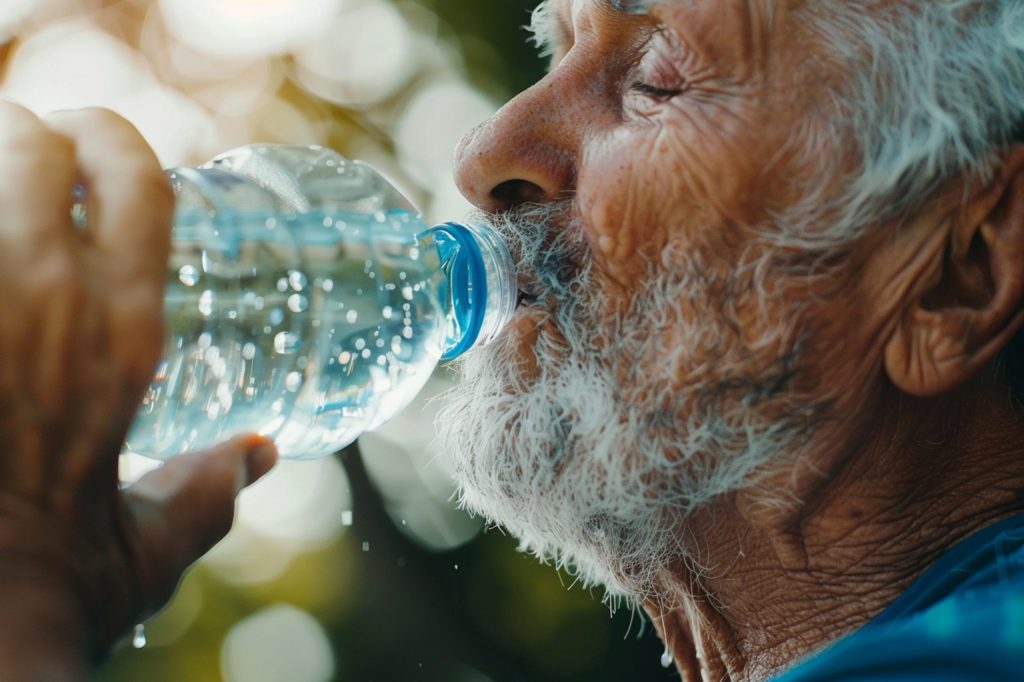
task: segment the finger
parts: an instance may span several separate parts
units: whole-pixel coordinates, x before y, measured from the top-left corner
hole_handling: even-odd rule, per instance
[[[0,222],[0,237],[6,244],[7,255],[11,262],[23,262],[27,247],[50,250],[73,235],[70,213],[76,172],[74,143],[66,137],[49,129],[29,110],[10,102],[0,101],[0,173],[4,179],[0,186],[0,208],[3,218]],[[14,253],[9,252],[12,244]]]
[[[105,291],[107,350],[124,380],[125,404],[134,407],[151,379],[163,345],[163,296],[174,202],[173,193],[155,155],[135,128],[123,118],[105,110],[92,109],[53,114],[45,119],[47,124],[75,141],[78,164],[93,213],[88,218],[88,229],[94,248],[87,251],[86,267],[96,285]]]
[[[88,216],[89,231],[95,243],[118,267],[109,273],[124,280],[112,284],[135,286],[145,281],[162,290],[169,247],[170,228],[175,197],[154,153],[141,135],[128,121],[107,110],[88,109],[55,113],[45,118],[45,123],[75,142],[78,163],[93,214]]]
[[[171,460],[163,467],[146,475],[126,491],[125,497],[134,525],[138,560],[144,582],[143,593],[153,609],[170,595],[185,569],[207,551],[228,532],[233,522],[236,496],[240,490],[265,475],[276,464],[277,452],[272,442],[262,436],[241,436],[207,451],[186,454]]]

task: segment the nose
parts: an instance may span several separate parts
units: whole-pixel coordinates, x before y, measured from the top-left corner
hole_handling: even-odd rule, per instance
[[[511,101],[489,120],[473,130],[463,138],[456,151],[455,166],[456,182],[461,192],[477,207],[488,212],[496,212],[513,208],[523,203],[545,203],[561,197],[573,189],[575,181],[580,125],[576,108],[566,105],[566,93],[557,94],[558,82],[551,75]]]

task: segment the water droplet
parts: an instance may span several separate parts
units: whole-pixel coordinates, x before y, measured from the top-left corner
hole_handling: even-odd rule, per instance
[[[145,628],[143,624],[134,625],[131,643],[133,648],[137,649],[141,649],[145,647],[147,643]]]
[[[673,662],[673,658],[667,648],[666,648],[664,652],[662,653],[660,661],[663,668],[669,668]]]
[[[212,343],[212,337],[210,333],[204,331],[200,336],[197,342],[197,346],[204,351],[210,347]]]
[[[413,339],[413,330],[411,326],[407,326],[403,328],[402,334],[405,339]]]
[[[276,286],[279,292],[283,292],[287,291],[289,285],[287,279],[282,277],[277,282]]]
[[[334,289],[334,284],[333,280],[329,279],[325,279],[322,284],[322,290],[329,293]]]
[[[278,220],[274,217],[270,217],[266,219],[265,224],[266,228],[271,230],[276,228],[278,224]]]
[[[220,357],[220,349],[215,346],[207,347],[204,353],[204,362],[210,365],[214,364]]]
[[[403,281],[407,280],[407,274],[404,270],[399,273],[399,279]]]
[[[233,394],[231,385],[225,382],[220,382],[217,387],[216,392],[217,399],[218,399],[226,412],[230,410],[233,404]]]
[[[354,343],[356,350],[363,350],[366,346],[366,341],[362,338],[358,338]]]
[[[339,354],[338,358],[339,364],[346,365],[350,363],[352,359],[352,354],[346,351]]]
[[[272,326],[276,326],[281,324],[284,320],[284,312],[279,308],[275,308],[269,312],[268,320]]]
[[[192,265],[184,265],[179,271],[178,275],[181,282],[186,286],[193,287],[200,281],[200,274],[197,268]]]
[[[396,356],[401,355],[403,347],[402,346],[402,341],[400,337],[397,336],[392,339],[391,344],[391,350]]]
[[[334,221],[333,217],[328,216],[323,219],[323,226],[328,228],[333,226],[334,225]]]
[[[346,315],[346,319],[348,323],[353,324],[357,321],[358,317],[357,311],[353,310],[349,310]]]
[[[420,252],[418,248],[414,247],[409,251],[409,258],[412,260],[418,260],[420,256]]]
[[[377,364],[383,366],[387,364],[387,360],[386,356],[382,355],[377,357]]]
[[[411,301],[413,297],[413,288],[407,285],[403,286],[401,291],[402,295],[405,300]]]
[[[198,305],[199,312],[205,317],[212,315],[213,311],[214,295],[211,290],[205,290],[199,298]]]
[[[276,352],[280,354],[290,354],[296,352],[301,346],[301,339],[297,334],[289,332],[281,332],[276,335],[274,339],[274,347]]]
[[[372,354],[369,348],[365,348],[361,353],[361,357],[364,359],[368,359],[370,358]]]
[[[296,313],[304,312],[308,307],[309,303],[307,298],[300,294],[292,294],[288,299],[288,305],[289,309]]]
[[[454,564],[454,570],[457,571],[459,570],[459,568],[458,564]]]
[[[245,360],[253,360],[256,354],[256,347],[254,343],[248,342],[243,346],[242,351],[242,355]]]
[[[279,399],[272,403],[271,408],[273,415],[279,415],[283,412],[284,404],[283,400]]]
[[[390,306],[385,306],[382,310],[382,315],[384,319],[391,319],[393,312],[393,308]]]
[[[367,553],[370,549],[370,543],[368,542],[363,542],[362,545],[362,551]]]
[[[304,273],[297,271],[292,271],[289,275],[289,284],[294,291],[301,291],[308,286],[308,280]]]
[[[288,391],[295,392],[300,388],[302,381],[302,374],[299,372],[292,372],[287,375],[285,383]]]
[[[353,521],[353,511],[342,511],[342,525],[347,527],[352,525]]]

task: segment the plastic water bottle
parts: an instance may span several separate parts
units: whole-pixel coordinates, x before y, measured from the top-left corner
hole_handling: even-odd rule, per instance
[[[453,358],[497,335],[517,304],[515,277],[509,251],[496,235],[485,229],[451,223],[434,227],[425,224],[408,201],[370,167],[320,147],[253,146],[231,151],[196,169],[182,168],[168,171],[177,199],[165,304],[167,331],[165,352],[128,435],[126,450],[160,459],[213,444],[238,433],[254,431],[273,437],[284,458],[313,458],[328,455],[400,412],[423,386],[439,360]]]

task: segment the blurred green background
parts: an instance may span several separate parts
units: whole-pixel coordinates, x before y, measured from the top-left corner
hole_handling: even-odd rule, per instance
[[[610,616],[598,593],[571,586],[573,579],[516,552],[513,539],[454,508],[450,462],[433,444],[433,396],[457,380],[442,368],[417,403],[390,424],[337,457],[309,463],[285,463],[242,497],[235,529],[191,571],[168,607],[144,625],[145,647],[119,646],[99,680],[289,682],[332,680],[449,682],[678,679],[658,664],[662,649],[650,627],[627,611]],[[459,137],[540,76],[544,67],[523,30],[535,0],[0,0],[0,93],[39,112],[100,105],[119,111],[141,130],[167,167],[200,163],[222,150],[254,141],[327,145],[376,165],[412,198],[430,220],[459,218],[469,207],[451,182],[451,155]],[[122,459],[122,477],[129,482],[153,465],[130,455]]]

